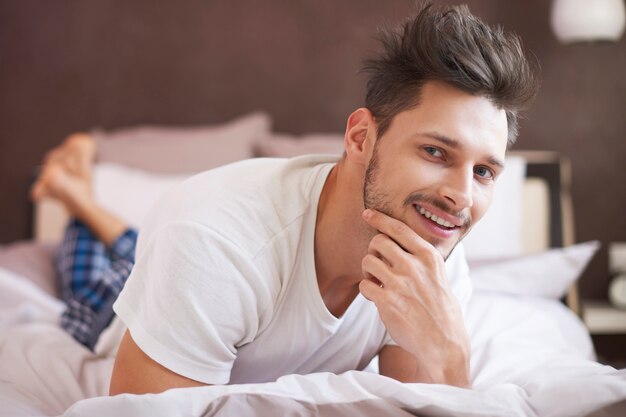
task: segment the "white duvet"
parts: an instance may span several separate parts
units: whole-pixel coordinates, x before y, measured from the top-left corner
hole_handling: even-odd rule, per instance
[[[471,390],[438,385],[402,384],[374,373],[354,371],[339,375],[325,373],[286,376],[273,383],[177,389],[156,395],[106,397],[113,362],[111,358],[99,357],[78,344],[55,324],[61,309],[60,303],[26,280],[0,268],[0,416],[169,416],[347,416],[414,416],[626,416],[626,371],[594,363],[590,339],[582,323],[565,307],[553,300],[485,293],[476,293],[468,308],[467,323],[472,341],[472,368],[473,386]]]

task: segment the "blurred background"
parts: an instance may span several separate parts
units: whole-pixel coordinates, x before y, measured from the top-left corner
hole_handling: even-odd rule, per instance
[[[342,132],[349,113],[364,103],[364,77],[358,73],[363,58],[377,49],[376,29],[395,24],[413,10],[411,0],[327,0],[309,1],[277,0],[262,2],[246,0],[133,1],[1,0],[0,13],[0,244],[30,237],[30,205],[26,194],[42,156],[70,133],[99,127],[109,129],[140,124],[193,125],[217,123],[254,110],[264,110],[274,118],[274,130],[292,133]],[[499,0],[468,0],[469,9],[487,21],[518,33],[541,66],[542,88],[534,105],[521,124],[521,134],[515,149],[554,150],[571,159],[573,167],[573,194],[577,241],[599,239],[604,245],[579,283],[583,299],[606,299],[609,282],[607,244],[626,241],[626,38],[613,42],[582,42],[565,44],[558,41],[550,25],[551,1]]]

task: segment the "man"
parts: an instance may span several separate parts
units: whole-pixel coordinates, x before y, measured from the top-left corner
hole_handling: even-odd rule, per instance
[[[381,374],[403,381],[440,383],[468,387],[470,350],[458,296],[466,300],[465,282],[456,282],[455,296],[444,264],[463,256],[455,247],[489,207],[496,179],[503,169],[506,148],[517,136],[517,115],[533,98],[537,85],[516,37],[490,28],[471,15],[466,7],[438,8],[426,5],[399,31],[385,34],[383,54],[367,62],[365,69],[370,75],[365,107],[355,110],[348,118],[345,136],[345,153],[340,159],[329,157],[304,157],[291,160],[249,160],[195,176],[169,194],[147,221],[139,236],[136,265],[113,309],[128,328],[120,344],[111,381],[110,394],[160,392],[170,388],[216,384],[270,381],[283,374],[361,369],[378,353]]]

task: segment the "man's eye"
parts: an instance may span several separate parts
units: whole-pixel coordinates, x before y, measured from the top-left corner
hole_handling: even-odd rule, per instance
[[[488,168],[484,167],[475,167],[474,171],[476,175],[483,179],[493,179],[494,175],[492,171]]]
[[[426,152],[435,157],[442,157],[443,155],[443,153],[438,148],[432,147],[425,147]]]

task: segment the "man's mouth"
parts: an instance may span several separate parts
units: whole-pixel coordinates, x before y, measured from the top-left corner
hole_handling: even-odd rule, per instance
[[[435,215],[429,211],[418,205],[415,205],[416,210],[423,216],[440,227],[448,230],[452,230],[458,227],[460,227],[446,220]]]

